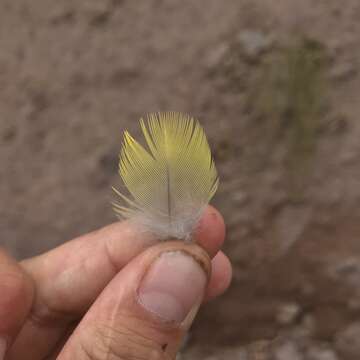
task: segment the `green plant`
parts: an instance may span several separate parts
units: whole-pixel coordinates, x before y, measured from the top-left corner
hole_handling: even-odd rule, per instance
[[[289,193],[292,200],[297,201],[302,200],[305,181],[311,170],[311,165],[317,141],[322,113],[325,101],[325,81],[326,57],[325,51],[321,44],[311,39],[303,38],[280,50],[267,59],[262,73],[259,79],[256,96],[251,96],[255,101],[254,108],[259,118],[263,119],[269,144],[273,145],[274,140],[282,139],[286,146],[286,168],[288,177]]]

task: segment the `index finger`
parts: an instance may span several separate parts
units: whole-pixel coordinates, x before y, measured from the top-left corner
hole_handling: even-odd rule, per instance
[[[112,224],[92,233],[82,236],[40,256],[24,261],[23,265],[35,280],[37,291],[33,312],[44,313],[39,307],[46,305],[48,316],[52,309],[54,313],[64,313],[77,315],[87,310],[93,300],[122,267],[146,248],[159,242],[154,236],[139,229],[127,221]],[[224,241],[225,232],[223,219],[217,210],[210,206],[206,209],[195,234],[195,239],[208,253],[213,258]]]
[[[30,278],[18,264],[16,261],[0,249],[0,357],[2,360],[5,355],[6,349],[10,346],[18,332],[19,332],[31,308],[33,297],[33,284]]]

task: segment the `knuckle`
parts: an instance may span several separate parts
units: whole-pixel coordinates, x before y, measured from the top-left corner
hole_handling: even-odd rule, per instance
[[[125,326],[119,326],[115,327],[96,323],[94,324],[88,325],[86,330],[83,334],[81,344],[81,349],[84,354],[86,359],[91,360],[170,360],[169,355],[166,354],[158,343],[141,335],[137,332]]]

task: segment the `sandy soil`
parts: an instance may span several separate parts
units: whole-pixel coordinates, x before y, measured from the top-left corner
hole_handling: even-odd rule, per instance
[[[19,258],[39,253],[76,236],[116,220],[110,207],[111,185],[117,184],[117,157],[123,128],[139,133],[137,119],[149,111],[174,110],[188,112],[199,118],[207,131],[221,177],[221,186],[214,202],[224,215],[228,230],[226,250],[234,263],[234,282],[226,296],[204,308],[190,336],[186,358],[223,359],[242,359],[249,346],[260,341],[269,341],[275,350],[264,349],[261,359],[274,350],[274,359],[308,359],[313,360],[360,359],[360,349],[354,343],[360,334],[360,230],[359,213],[360,191],[360,124],[357,118],[360,108],[359,95],[360,4],[355,0],[348,0],[345,5],[338,1],[292,0],[196,1],[63,0],[49,5],[49,1],[2,0],[0,6],[0,225],[1,243]],[[263,82],[266,63],[280,56],[282,49],[292,47],[300,39],[317,43],[326,58],[323,74],[326,91],[317,93],[323,104],[315,132],[306,133],[312,144],[305,171],[301,150],[294,156],[288,134],[290,125],[267,122],[266,117],[275,117],[272,110],[258,110],[263,106],[257,100],[259,94],[276,91]]]

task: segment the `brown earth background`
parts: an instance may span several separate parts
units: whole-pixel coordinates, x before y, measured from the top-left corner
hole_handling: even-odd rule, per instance
[[[181,359],[300,360],[360,360],[360,131],[359,114],[360,4],[358,0],[302,0],[196,0],[145,0],[72,0],[54,1],[0,0],[0,242],[18,258],[38,254],[80,234],[93,230],[116,220],[110,205],[111,185],[118,184],[117,158],[124,128],[139,136],[138,119],[148,112],[170,110],[187,112],[200,119],[207,132],[221,178],[221,186],[213,202],[224,215],[227,226],[226,251],[234,263],[234,279],[230,290],[220,299],[204,307],[188,337]]]

